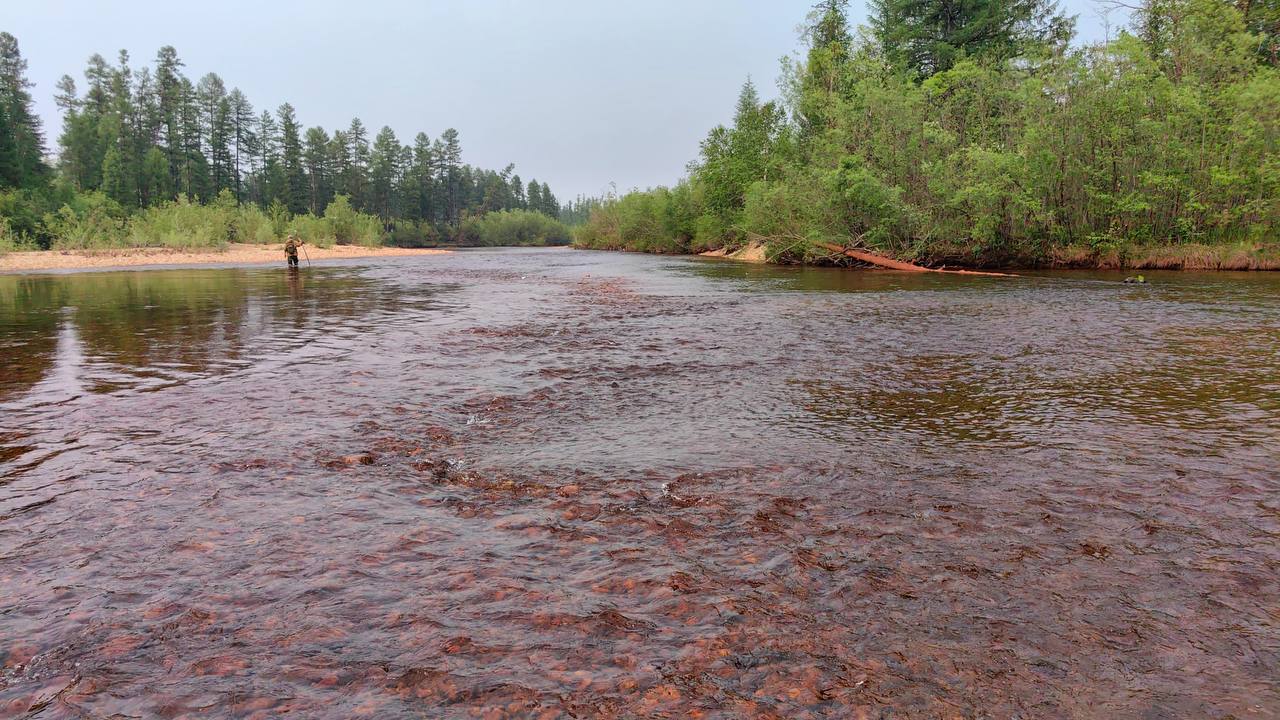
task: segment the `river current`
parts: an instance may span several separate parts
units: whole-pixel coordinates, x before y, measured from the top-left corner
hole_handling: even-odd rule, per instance
[[[1280,274],[1152,274],[1144,287],[1102,273],[993,278],[748,266],[719,261],[563,250],[496,250],[330,264],[292,273],[279,266],[0,277],[0,718],[1280,718]]]

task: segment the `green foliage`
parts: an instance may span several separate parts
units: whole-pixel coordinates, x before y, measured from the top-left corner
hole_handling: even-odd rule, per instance
[[[252,203],[247,203],[236,208],[233,218],[231,229],[231,240],[238,243],[269,244],[279,241],[280,237],[276,234],[273,223],[270,217],[256,205]]]
[[[119,246],[125,238],[125,213],[118,203],[100,192],[77,194],[69,204],[65,204],[55,212],[46,214],[43,220],[44,226],[53,237],[52,248],[60,250],[69,249],[99,249]]]
[[[570,231],[564,224],[539,212],[524,210],[509,210],[489,213],[483,216],[465,219],[460,228],[462,244],[470,246],[533,246],[566,245],[571,241]]]
[[[56,210],[51,202],[52,198],[47,194],[38,193],[31,190],[15,190],[0,190],[0,221],[7,230],[11,237],[29,240],[47,240],[47,230],[43,224],[44,213]]]
[[[193,83],[173,47],[161,47],[152,66],[135,72],[123,50],[114,64],[95,53],[88,61],[83,92],[69,75],[58,81],[55,100],[64,117],[58,141],[58,175],[51,184],[38,116],[34,114],[24,62],[15,37],[0,31],[0,192],[23,189],[25,207],[3,207],[14,195],[0,201],[0,216],[10,231],[45,242],[60,233],[72,232],[89,243],[120,242],[82,216],[60,212],[76,193],[103,193],[127,211],[139,210],[146,242],[176,243],[160,220],[168,216],[184,228],[195,212],[171,206],[181,192],[187,199],[178,205],[217,204],[226,196],[245,205],[233,213],[229,237],[235,241],[270,242],[296,226],[338,242],[378,245],[389,231],[402,244],[431,244],[455,232],[460,219],[502,210],[529,210],[557,220],[562,208],[546,182],[520,180],[512,165],[499,172],[463,164],[460,134],[450,127],[434,140],[419,132],[411,145],[402,145],[388,127],[378,133],[371,146],[365,126],[358,118],[331,134],[318,127],[306,128],[287,102],[273,112],[256,112],[240,89],[229,88],[217,74],[209,72]],[[340,195],[346,198],[323,233],[314,218],[295,221],[295,215],[319,216]],[[56,230],[43,224],[45,215],[59,222]],[[189,243],[206,244],[205,230]],[[145,212],[152,207],[165,208],[169,215]]]
[[[319,247],[331,247],[337,240],[332,222],[325,218],[315,216],[308,213],[293,216],[287,232],[295,234],[304,242]]]
[[[30,236],[24,235],[14,229],[8,218],[0,216],[0,257],[9,252],[38,250],[39,246]]]
[[[770,258],[781,261],[831,261],[812,241],[859,245],[905,259],[974,264],[1058,262],[1114,264],[1181,255],[1151,248],[1260,247],[1271,241],[1280,222],[1280,71],[1256,51],[1266,38],[1249,30],[1256,11],[1214,0],[1152,0],[1139,12],[1139,36],[1123,33],[1110,43],[1066,50],[1058,18],[1045,3],[986,2],[960,7],[977,25],[948,39],[952,49],[929,46],[936,55],[904,73],[901,53],[911,48],[853,38],[844,30],[842,1],[820,3],[807,26],[812,48],[805,62],[785,67],[782,94],[794,120],[771,125],[749,84],[740,95],[734,126],[712,129],[691,172],[692,237],[663,224],[664,190],[632,193],[597,205],[575,236],[579,246],[672,252],[764,241]],[[1220,266],[1259,267],[1269,262],[1232,253]],[[1196,250],[1184,265],[1211,266],[1216,255]],[[893,12],[931,13],[936,7],[896,3]],[[1010,35],[987,32],[1004,22]],[[911,21],[903,31],[924,32]]]
[[[216,204],[203,205],[193,202],[183,193],[175,201],[147,208],[130,219],[127,241],[131,247],[162,247],[182,249],[223,249],[233,236],[233,228],[236,217],[235,209]]]
[[[884,55],[896,70],[909,72],[924,77],[950,69],[963,57],[991,58],[999,60],[1031,54],[1040,49],[1061,49],[1073,35],[1073,20],[1058,14],[1054,0],[872,0],[874,32]]]
[[[324,218],[328,224],[337,243],[376,247],[382,244],[383,230],[381,222],[377,217],[359,212],[353,209],[346,195],[339,195],[326,207]]]
[[[20,52],[17,39],[7,32],[0,32],[0,190],[11,188],[34,188],[42,186],[47,178],[48,170],[43,161],[43,138],[39,119],[34,111],[26,75],[27,65]]]
[[[272,232],[275,237],[283,237],[288,230],[292,215],[287,206],[278,199],[274,199],[267,208],[266,213],[270,220]]]
[[[674,254],[692,252],[719,246],[725,227],[714,213],[705,213],[701,192],[687,183],[681,183],[673,189],[659,188],[608,199],[592,210],[586,223],[576,228],[573,234],[575,246],[592,249],[625,250]]]
[[[389,236],[390,244],[397,247],[434,247],[440,244],[442,237],[440,231],[430,223],[425,221],[418,222],[408,219],[393,220]]]

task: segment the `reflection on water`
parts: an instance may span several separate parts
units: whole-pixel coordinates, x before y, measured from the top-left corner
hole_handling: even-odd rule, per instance
[[[0,717],[885,717],[1273,717],[1280,713],[1280,502],[1280,276],[1157,273],[1148,287],[1123,286],[1112,274],[1057,274],[1011,280],[790,268],[558,250],[472,252],[318,267],[309,271],[217,269],[0,278]]]

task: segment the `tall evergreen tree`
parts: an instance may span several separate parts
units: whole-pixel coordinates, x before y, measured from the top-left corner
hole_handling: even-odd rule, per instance
[[[394,193],[400,156],[400,144],[391,128],[384,126],[376,136],[370,156],[369,175],[371,195],[369,209],[385,222],[394,216]]]
[[[254,116],[252,105],[238,88],[233,88],[228,96],[230,131],[230,140],[234,146],[231,172],[234,190],[237,198],[243,200],[245,196],[243,185],[243,164],[253,155],[255,135],[253,130]]]
[[[347,195],[355,207],[361,210],[368,210],[367,188],[368,184],[369,146],[367,132],[359,118],[353,118],[344,136],[348,161],[347,170],[343,178],[343,187],[341,193]]]
[[[265,207],[276,201],[283,203],[286,195],[286,185],[280,157],[280,137],[277,123],[269,111],[263,110],[258,119],[255,135],[257,139],[255,147],[256,153],[255,189],[254,198],[259,205]]]
[[[74,80],[65,74],[58,83],[58,93],[54,99],[63,113],[63,129],[58,141],[60,146],[59,165],[62,176],[71,182],[72,186],[79,190],[89,190],[97,187],[100,181],[101,160],[96,157],[97,137],[97,119],[84,109],[84,104],[78,96]]]
[[[180,133],[176,139],[181,150],[180,180],[179,187],[190,199],[209,200],[213,198],[208,160],[203,150],[203,130],[195,86],[185,77],[180,80],[181,102],[179,107]]]
[[[27,64],[21,55],[17,39],[7,32],[0,32],[0,187],[34,187],[43,183],[47,177],[47,169],[43,160],[43,137],[39,119],[32,109],[32,100],[28,90],[32,85],[26,77]]]
[[[180,186],[179,181],[184,163],[185,150],[181,122],[183,106],[185,102],[185,94],[183,88],[183,79],[180,69],[183,65],[172,46],[164,46],[158,52],[156,60],[155,83],[157,123],[159,134],[157,141],[164,147],[169,164],[171,185]]]
[[[543,201],[541,187],[537,181],[531,179],[528,184],[525,195],[529,210],[541,212],[545,206]]]
[[[308,209],[312,214],[321,215],[333,196],[332,185],[332,172],[329,155],[331,140],[322,127],[312,127],[307,130],[305,137],[303,155],[308,184]]]
[[[211,188],[213,196],[223,189],[234,189],[235,183],[232,177],[234,171],[231,146],[233,130],[232,107],[222,79],[216,73],[209,73],[202,78],[197,86],[197,97],[204,140],[204,151],[207,155],[211,174]]]
[[[302,157],[302,150],[299,127],[293,107],[288,103],[284,103],[277,110],[280,126],[282,168],[285,182],[283,200],[291,213],[297,214],[306,212],[309,206],[307,184]]]
[[[872,0],[874,30],[885,55],[896,68],[911,71],[923,78],[948,69],[962,56],[1014,57],[1039,44],[1065,45],[1072,33],[1072,20],[1058,14],[1055,0]]]
[[[450,127],[441,135],[438,153],[444,188],[445,214],[445,224],[455,225],[458,221],[461,208],[459,203],[462,199],[461,150],[458,131]]]
[[[436,171],[436,156],[429,136],[425,133],[419,132],[414,138],[412,171],[410,176],[411,190],[412,217],[420,221],[437,222],[435,197],[436,187],[435,177]]]
[[[541,183],[541,193],[543,205],[542,213],[554,219],[559,219],[560,209],[558,200],[552,192],[548,184],[545,181]]]

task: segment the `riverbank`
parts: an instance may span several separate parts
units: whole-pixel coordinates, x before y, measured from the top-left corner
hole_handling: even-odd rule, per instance
[[[1113,251],[1100,252],[1084,246],[1070,246],[1053,249],[1047,257],[1000,262],[974,262],[953,258],[925,262],[929,267],[973,268],[1120,270],[1255,271],[1280,271],[1280,244],[1242,244],[1210,245],[1192,244],[1169,246],[1135,247],[1124,253]],[[769,253],[765,244],[756,242],[735,250],[724,248],[696,253],[704,257],[713,257],[758,264],[769,263]],[[828,264],[820,258],[806,258],[814,264]]]
[[[223,251],[210,250],[194,251],[165,248],[128,248],[92,251],[22,251],[0,255],[0,273],[17,273],[44,270],[64,270],[165,265],[238,264],[285,264],[283,244],[231,244]],[[373,257],[447,254],[449,250],[435,249],[374,247],[340,245],[324,248],[307,245],[304,250],[311,261]]]

